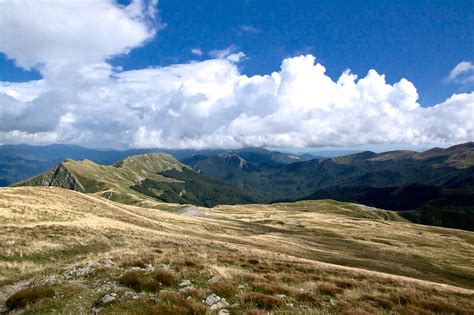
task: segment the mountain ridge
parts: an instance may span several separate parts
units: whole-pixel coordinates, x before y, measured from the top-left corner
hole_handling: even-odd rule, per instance
[[[238,203],[259,202],[258,198],[227,183],[201,175],[188,166],[183,164],[170,155],[162,153],[152,153],[129,157],[112,165],[101,165],[88,160],[76,161],[68,159],[42,174],[16,184],[12,186],[54,186],[102,196],[109,199],[129,204],[136,204],[141,202],[145,199],[159,200],[167,202],[188,203],[199,205],[215,205],[223,202]],[[209,193],[209,197],[205,197],[205,193]],[[202,196],[199,199],[196,195]]]

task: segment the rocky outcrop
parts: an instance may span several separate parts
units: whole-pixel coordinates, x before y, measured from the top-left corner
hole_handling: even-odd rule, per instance
[[[65,163],[61,163],[44,173],[32,178],[14,185],[15,186],[52,186],[64,188],[81,192],[85,192],[85,190],[74,174],[72,174],[64,164]]]

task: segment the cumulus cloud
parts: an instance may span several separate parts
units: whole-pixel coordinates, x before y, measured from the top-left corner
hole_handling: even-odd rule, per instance
[[[192,48],[191,51],[192,54],[199,56],[203,55],[203,53],[201,49],[199,48]]]
[[[473,83],[474,81],[474,64],[470,62],[466,61],[461,61],[463,62],[458,63],[451,71],[447,79],[448,82],[460,83],[462,84]]]
[[[394,84],[387,83],[383,74],[371,70],[361,78],[347,70],[336,81],[328,76],[325,68],[311,54],[284,59],[279,70],[269,74],[246,76],[239,69],[239,63],[245,55],[232,46],[220,51],[214,51],[211,59],[198,62],[126,71],[111,66],[106,60],[112,55],[123,53],[142,44],[156,32],[157,28],[150,27],[156,13],[148,4],[139,1],[123,8],[109,1],[86,1],[91,7],[91,16],[98,9],[101,17],[110,13],[108,23],[116,25],[110,29],[92,18],[84,25],[71,14],[71,27],[67,28],[68,37],[45,28],[35,29],[37,17],[24,17],[24,13],[11,13],[17,17],[2,25],[2,38],[5,26],[22,30],[6,30],[8,45],[2,39],[0,49],[22,67],[36,67],[42,71],[43,79],[24,83],[0,82],[0,143],[74,143],[98,147],[235,148],[246,146],[297,147],[361,145],[366,144],[434,144],[470,141],[474,139],[474,93],[454,95],[444,102],[429,108],[420,107],[416,87],[405,78]],[[34,39],[31,45],[38,45],[38,51],[22,51],[28,44],[29,36],[22,41],[12,35],[26,33],[45,32],[44,39],[51,42],[51,47]],[[115,32],[110,37],[117,41],[109,47],[90,34],[82,36],[83,32],[100,34],[100,30]],[[72,8],[80,10],[82,2],[72,2]],[[54,14],[46,12],[45,16],[50,17],[55,26]],[[84,41],[75,44],[70,38]],[[59,5],[66,13],[67,5]],[[31,18],[31,27],[24,24]],[[23,2],[11,2],[13,6]]]
[[[418,95],[413,83],[403,79],[392,85],[387,83],[384,76],[372,70],[364,77],[359,79],[347,70],[335,81],[325,74],[325,68],[310,55],[284,59],[280,71],[268,75],[248,77],[240,73],[236,62],[225,58],[219,58],[193,63],[130,71],[118,71],[104,65],[97,65],[78,70],[72,77],[72,86],[56,90],[55,86],[44,86],[37,84],[41,94],[31,101],[22,100],[21,93],[34,94],[23,85],[8,84],[9,95],[4,93],[2,121],[10,121],[1,128],[2,142],[38,141],[41,135],[50,140],[99,146],[134,147],[199,148],[221,147],[234,148],[245,146],[298,147],[399,143],[419,144],[468,141],[474,139],[474,93],[455,95],[446,101],[431,108],[423,108],[417,103]]]
[[[118,54],[127,53],[130,49],[140,45],[154,36],[158,25],[155,19],[156,11],[156,2],[152,1],[148,3],[140,1],[133,1],[128,7],[121,7],[111,0],[104,0],[100,1],[90,0],[45,1],[8,0],[0,2],[0,27],[1,31],[0,50],[9,58],[14,59],[17,65],[27,69],[56,62],[65,62],[75,64],[83,64],[101,62],[106,58]]]

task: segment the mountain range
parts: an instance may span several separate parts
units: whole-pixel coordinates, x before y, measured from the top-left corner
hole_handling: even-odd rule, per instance
[[[11,184],[13,180],[24,178],[49,166],[49,171],[28,180],[21,181],[16,185],[33,185],[56,186],[102,195],[110,199],[131,204],[142,201],[143,197],[169,202],[185,203],[208,207],[223,204],[289,202],[301,200],[332,199],[358,203],[374,207],[399,211],[405,218],[419,223],[474,230],[474,143],[470,142],[446,148],[434,148],[423,152],[407,151],[396,151],[377,153],[368,151],[337,157],[317,157],[310,155],[296,155],[257,148],[249,148],[238,150],[211,150],[201,151],[189,150],[165,151],[174,155],[148,153],[161,150],[100,151],[74,146],[55,145],[43,147],[19,146],[0,146],[1,177],[4,185]],[[88,160],[78,161],[70,159],[57,163],[66,156]]]
[[[208,177],[195,171],[169,155],[161,153],[154,153],[129,157],[112,165],[101,165],[88,160],[76,161],[68,159],[47,171],[26,181],[19,182],[14,186],[53,186],[101,196],[111,200],[127,204],[139,204],[149,198],[166,202],[171,202],[204,206],[214,206],[218,204],[256,203],[261,201],[244,190],[217,179]]]
[[[298,155],[266,150],[261,148],[246,148],[239,150],[224,150],[220,149],[210,150],[204,150],[182,149],[178,150],[158,149],[133,149],[121,151],[116,150],[96,149],[87,148],[76,145],[56,144],[43,146],[21,145],[0,145],[0,187],[7,186],[12,184],[39,174],[56,165],[66,159],[81,160],[87,159],[96,163],[107,165],[111,165],[130,156],[154,153],[167,153],[179,160],[189,158],[195,155],[204,156],[211,156],[220,154],[224,152],[239,152],[252,161],[260,160],[273,161],[284,164],[291,163],[295,161],[314,159],[316,156],[309,154]],[[251,155],[257,156],[252,160]]]
[[[423,152],[405,151],[395,151],[380,153],[367,151],[340,157],[326,158],[318,158],[286,164],[281,164],[251,161],[238,153],[224,154],[212,156],[194,156],[182,161],[203,174],[226,181],[256,194],[267,202],[325,199],[331,199],[361,203],[367,205],[387,209],[404,211],[403,215],[412,220],[421,223],[474,230],[474,143],[470,142],[444,149],[434,148]]]

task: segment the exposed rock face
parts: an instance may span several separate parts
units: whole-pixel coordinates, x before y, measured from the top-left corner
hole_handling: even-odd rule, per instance
[[[25,181],[19,183],[14,186],[52,186],[64,188],[81,192],[85,192],[84,188],[78,180],[68,169],[64,164],[65,163],[61,163],[56,166],[48,171],[40,175]]]

